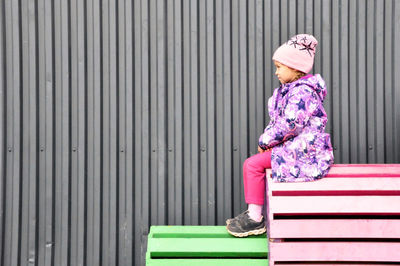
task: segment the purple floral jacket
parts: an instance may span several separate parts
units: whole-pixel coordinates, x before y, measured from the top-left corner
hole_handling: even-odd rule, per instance
[[[294,82],[282,85],[278,88],[274,90],[273,96],[268,100],[268,106],[270,122],[259,139],[259,146],[263,149],[272,148],[271,165],[272,163],[272,177],[275,182],[300,182],[318,180],[327,174],[331,165],[333,164],[333,151],[329,134],[325,132],[325,127],[328,119],[323,106],[323,102],[327,92],[324,81],[320,75],[315,75],[308,75]]]

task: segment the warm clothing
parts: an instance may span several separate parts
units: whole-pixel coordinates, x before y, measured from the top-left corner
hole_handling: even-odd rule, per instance
[[[326,175],[330,167],[333,163],[333,151],[329,134],[324,132],[327,121],[327,116],[323,106],[323,102],[327,92],[324,81],[320,75],[308,75],[296,81],[282,85],[274,91],[273,95],[268,102],[268,109],[270,118],[270,122],[259,139],[259,146],[263,149],[273,148],[271,160],[272,168],[272,177],[274,181],[283,182],[299,182],[316,180],[321,178]]]
[[[274,53],[272,59],[281,63],[289,67],[300,71],[304,73],[308,73],[312,69],[314,62],[314,58],[316,50],[318,43],[314,36],[307,34],[300,34],[293,37],[285,43],[280,46]]]

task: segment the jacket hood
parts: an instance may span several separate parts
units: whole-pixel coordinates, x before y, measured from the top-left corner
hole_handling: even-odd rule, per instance
[[[320,98],[322,102],[323,102],[327,94],[327,90],[326,87],[325,82],[321,76],[320,74],[314,74],[316,75],[309,74],[300,79],[295,82],[297,85],[303,84],[307,85],[313,89],[317,94]]]

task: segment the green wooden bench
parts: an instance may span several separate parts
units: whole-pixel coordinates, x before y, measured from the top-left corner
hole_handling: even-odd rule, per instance
[[[170,265],[179,266],[192,266],[197,265],[206,266],[216,266],[227,265],[234,266],[238,265],[259,266],[263,266],[268,265],[268,243],[265,235],[256,236],[252,236],[245,238],[235,238],[227,233],[225,226],[151,226],[148,238],[148,246],[146,256],[146,266],[166,266]]]

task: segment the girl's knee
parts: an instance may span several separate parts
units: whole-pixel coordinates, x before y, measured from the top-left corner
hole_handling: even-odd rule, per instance
[[[245,160],[245,162],[247,165],[252,167],[253,166],[259,165],[258,164],[258,160],[253,156],[248,158]]]
[[[255,160],[255,159],[250,157],[245,161],[247,161],[246,166],[247,169],[250,169],[258,171],[264,171],[265,169],[265,168],[263,164],[260,160]]]
[[[250,157],[246,159],[243,164],[243,169],[247,169],[249,162],[251,158],[252,157]]]

